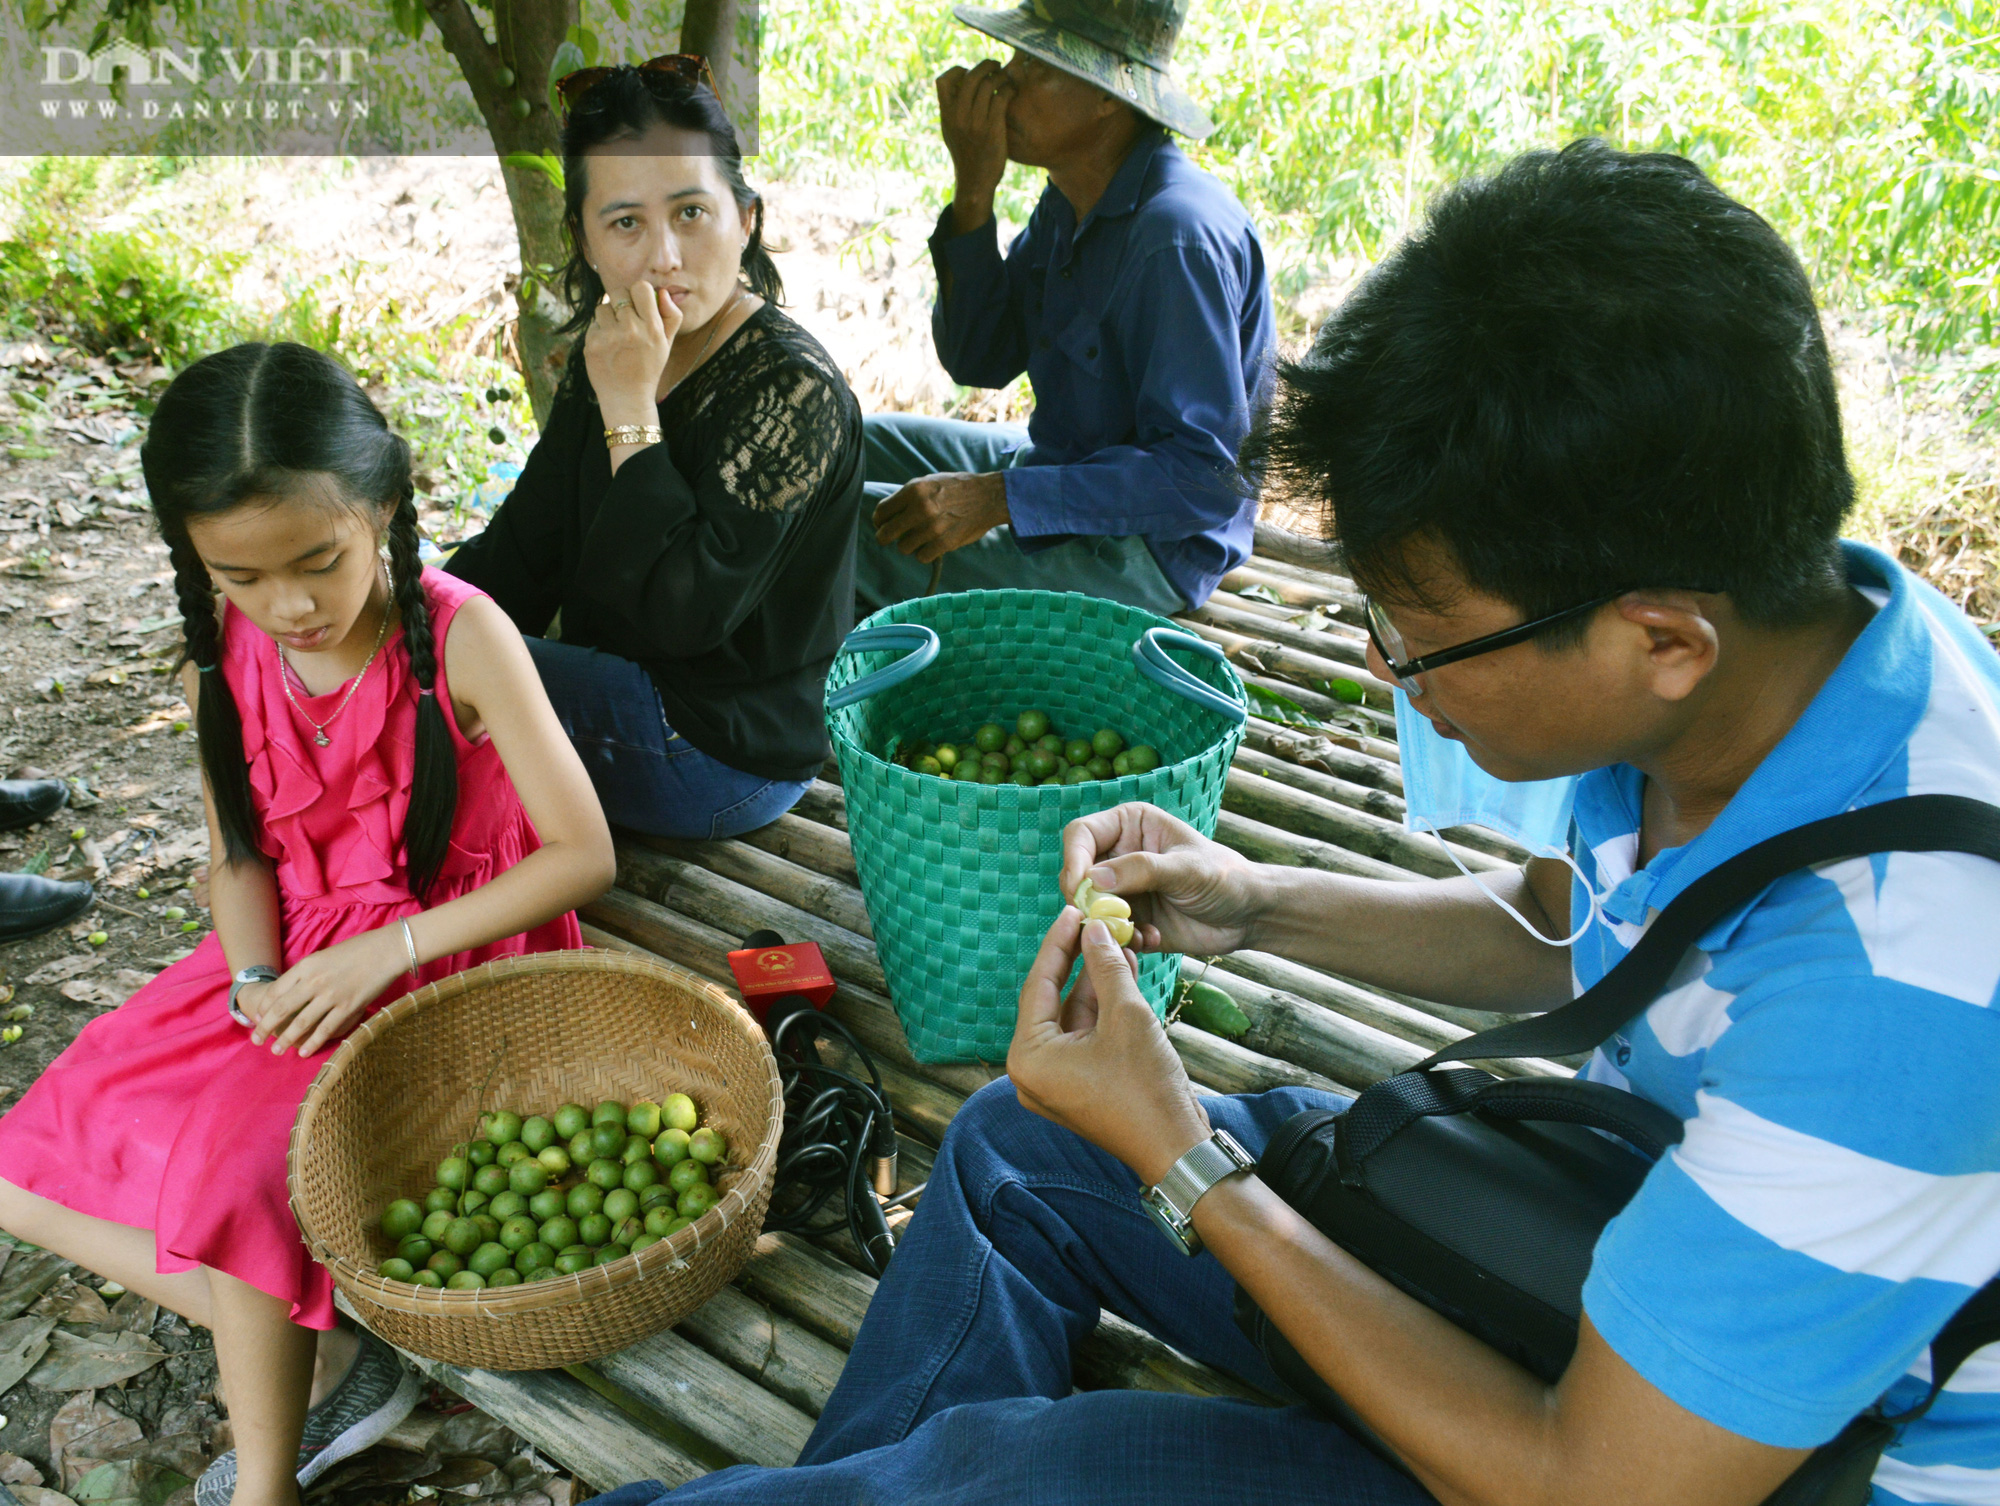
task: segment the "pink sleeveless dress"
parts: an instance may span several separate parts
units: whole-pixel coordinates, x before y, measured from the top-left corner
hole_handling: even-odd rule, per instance
[[[290,1303],[297,1323],[325,1329],[335,1321],[330,1278],[308,1255],[288,1206],[285,1181],[288,1139],[300,1102],[333,1045],[306,1059],[256,1046],[226,1012],[230,973],[217,937],[210,932],[190,956],[170,967],[117,1009],[90,1023],[0,1122],[0,1178],[84,1214],[155,1231],[158,1269],[165,1274],[206,1264]],[[287,702],[275,642],[232,609],[226,612],[222,669],[240,709],[262,847],[277,869],[285,965],[422,909],[409,892],[400,840],[412,782],[417,690],[399,631],[391,637],[319,748],[312,728]],[[476,889],[538,848],[539,841],[489,737],[470,744],[457,731],[442,669],[436,687],[458,754],[459,795],[449,851],[430,898],[434,906]],[[426,983],[497,957],[580,946],[578,922],[568,913],[529,932],[425,965]],[[456,610],[480,591],[428,568],[424,576],[440,657]],[[301,705],[324,722],[348,687],[314,698],[293,682]],[[370,1007],[371,1012],[415,986],[405,976]]]

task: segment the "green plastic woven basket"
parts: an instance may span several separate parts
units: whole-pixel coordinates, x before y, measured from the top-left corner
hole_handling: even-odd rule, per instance
[[[974,591],[912,600],[877,612],[850,635],[827,680],[828,726],[840,765],[855,860],[890,993],[919,1061],[1003,1060],[1012,1034],[1020,984],[1063,900],[1058,890],[1061,832],[1075,818],[1128,801],[1149,801],[1211,835],[1246,711],[1242,683],[1212,645],[1143,610],[1073,593]],[[1063,786],[986,785],[917,774],[882,757],[892,739],[968,737],[983,722],[1009,722],[1031,707],[1046,711],[1064,736],[1085,736],[1105,725],[1160,751],[1162,763],[1149,773]],[[1156,1012],[1164,1013],[1178,977],[1178,955],[1143,956],[1138,981]]]

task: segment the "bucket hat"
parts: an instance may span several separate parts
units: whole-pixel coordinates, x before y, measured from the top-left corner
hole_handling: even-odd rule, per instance
[[[1017,9],[1001,11],[955,4],[952,14],[964,24],[1118,96],[1147,118],[1197,140],[1215,129],[1208,115],[1174,83],[1168,72],[1172,52],[1187,15],[1187,0],[1028,0]]]

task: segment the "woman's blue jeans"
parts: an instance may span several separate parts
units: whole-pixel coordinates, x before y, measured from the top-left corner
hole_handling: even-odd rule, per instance
[[[606,652],[532,636],[525,640],[560,723],[580,755],[610,823],[650,835],[723,840],[766,825],[793,807],[812,781],[778,781],[737,770],[694,748],[668,724],[660,698],[649,674],[637,664]]]
[[[1212,1256],[1183,1257],[1142,1211],[1133,1174],[1084,1140],[1023,1109],[1005,1078],[977,1092],[955,1117],[918,1210],[873,1300],[842,1377],[795,1467],[779,1471],[743,1465],[689,1482],[662,1506],[850,1506],[854,1503],[1055,1506],[1306,1506],[1434,1506],[1433,1497],[1314,1411],[1145,1391],[1073,1391],[1071,1355],[1108,1307],[1180,1350],[1276,1393],[1283,1388],[1232,1320],[1233,1281]],[[1205,1101],[1210,1118],[1256,1154],[1292,1113],[1345,1101],[1300,1088]],[[599,1497],[595,1506],[639,1506],[662,1495],[659,1482],[640,1482]]]

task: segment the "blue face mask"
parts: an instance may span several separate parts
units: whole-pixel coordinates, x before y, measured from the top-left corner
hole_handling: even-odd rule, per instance
[[[1403,690],[1393,689],[1406,811],[1406,829],[1435,834],[1458,825],[1476,825],[1513,839],[1535,855],[1561,860],[1576,873],[1589,900],[1589,912],[1575,934],[1558,942],[1547,937],[1463,864],[1449,844],[1438,838],[1450,860],[1488,896],[1538,940],[1551,945],[1570,946],[1588,930],[1598,910],[1598,899],[1569,853],[1567,843],[1578,776],[1523,782],[1503,781],[1480,768],[1461,743],[1441,736],[1428,718],[1416,710]]]

